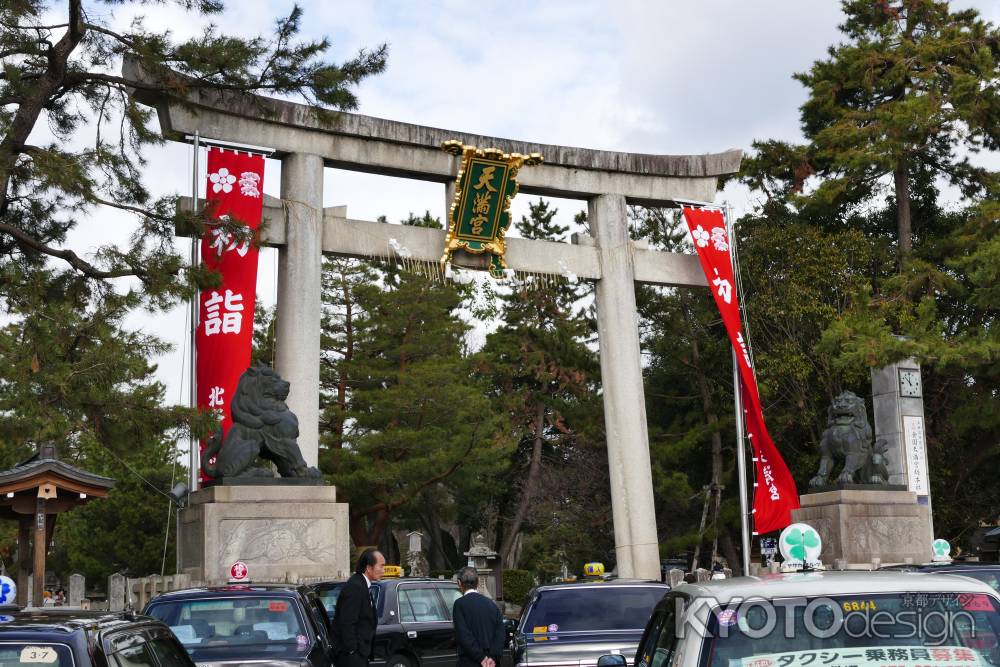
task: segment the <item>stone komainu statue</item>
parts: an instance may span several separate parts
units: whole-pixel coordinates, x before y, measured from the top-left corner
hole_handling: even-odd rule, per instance
[[[883,485],[888,482],[887,460],[883,445],[875,446],[871,427],[868,420],[864,400],[850,391],[845,391],[835,398],[828,409],[828,425],[820,441],[821,459],[817,474],[809,481],[812,487],[827,485],[836,459],[844,459],[843,470],[835,480],[839,483],[849,484],[853,483]]]
[[[274,463],[281,477],[322,477],[316,468],[308,467],[296,442],[299,433],[297,419],[285,403],[291,385],[271,369],[262,365],[256,365],[247,369],[241,377],[230,405],[233,422],[223,441],[219,430],[213,434],[201,456],[202,467],[206,474],[215,478],[267,475],[271,473],[250,468],[258,456]],[[214,463],[209,462],[212,457],[216,458]]]

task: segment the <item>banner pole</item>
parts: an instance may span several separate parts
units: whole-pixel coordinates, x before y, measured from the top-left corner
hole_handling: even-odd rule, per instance
[[[750,553],[750,537],[748,505],[748,494],[746,464],[746,458],[744,442],[743,409],[740,384],[738,361],[734,349],[732,353],[733,365],[733,381],[735,402],[737,462],[740,504],[740,515],[743,575],[749,577]]]
[[[190,394],[190,407],[197,408],[197,337],[199,310],[200,292],[196,292],[191,301],[191,319],[190,341],[191,345]],[[200,472],[199,442],[193,435],[190,439],[189,454],[189,488],[192,493],[199,488]],[[193,212],[197,212],[198,208],[199,180],[199,161],[200,141],[199,132],[195,131],[193,138],[193,147],[194,155],[193,159],[192,192]],[[190,255],[190,263],[193,270],[200,264],[200,237],[194,235],[191,242]]]
[[[739,363],[735,348],[732,351],[734,397],[736,430],[737,464],[739,488],[740,508],[741,543],[743,576],[750,576],[750,515],[748,511],[748,493],[744,429],[742,396],[739,369]],[[730,208],[726,206],[724,212],[730,244],[731,257],[735,257],[736,251],[735,245],[736,241]],[[739,302],[739,295],[737,295],[737,305]],[[734,277],[736,268],[734,263]],[[734,282],[739,283],[738,278]]]

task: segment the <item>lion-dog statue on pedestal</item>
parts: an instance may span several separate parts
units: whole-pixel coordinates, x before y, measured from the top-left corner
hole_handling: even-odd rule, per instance
[[[274,463],[281,477],[310,478],[321,478],[322,474],[316,468],[307,466],[297,443],[298,420],[285,403],[291,385],[266,365],[255,365],[247,369],[241,377],[230,405],[233,422],[223,441],[219,430],[212,435],[201,457],[202,468],[206,474],[216,479],[231,477],[273,477],[271,470],[250,468],[258,456]]]
[[[822,436],[820,444],[821,458],[819,469],[809,483],[811,487],[827,486],[836,459],[844,459],[843,469],[835,482],[842,484],[886,485],[888,481],[887,459],[883,444],[873,445],[873,434],[867,416],[864,400],[850,391],[844,391],[833,400],[828,410],[828,425]]]

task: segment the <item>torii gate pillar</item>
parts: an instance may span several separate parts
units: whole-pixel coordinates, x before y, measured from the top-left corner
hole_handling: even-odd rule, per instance
[[[621,195],[602,195],[589,200],[588,219],[598,244],[602,278],[596,284],[596,299],[605,424],[618,575],[624,578],[650,578],[651,573],[658,575],[660,568],[652,483],[633,483],[637,480],[652,480],[645,407],[634,283],[633,246],[628,234],[625,197]]]
[[[279,253],[278,276],[278,292],[275,337],[275,370],[291,384],[287,402],[299,420],[299,447],[308,466],[318,466],[318,443],[320,366],[319,357],[321,333],[323,186],[324,162],[320,156],[293,152],[282,159],[281,194],[287,213],[284,249]]]

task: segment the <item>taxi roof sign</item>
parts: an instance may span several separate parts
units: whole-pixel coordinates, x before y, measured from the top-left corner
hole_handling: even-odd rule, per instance
[[[951,562],[951,545],[946,539],[939,538],[932,541],[932,562]]]
[[[604,563],[599,562],[593,562],[584,564],[584,575],[591,577],[600,577],[604,575],[605,571]]]
[[[238,560],[233,563],[230,569],[230,576],[229,583],[249,583],[249,569],[246,563],[242,560]]]
[[[805,570],[824,570],[820,557],[822,546],[822,540],[818,532],[811,526],[805,523],[793,523],[782,530],[778,539],[778,548],[784,560],[781,567],[782,572],[793,572]]]
[[[399,578],[404,576],[404,571],[402,567],[398,565],[384,565],[384,572],[383,576],[386,578]]]

